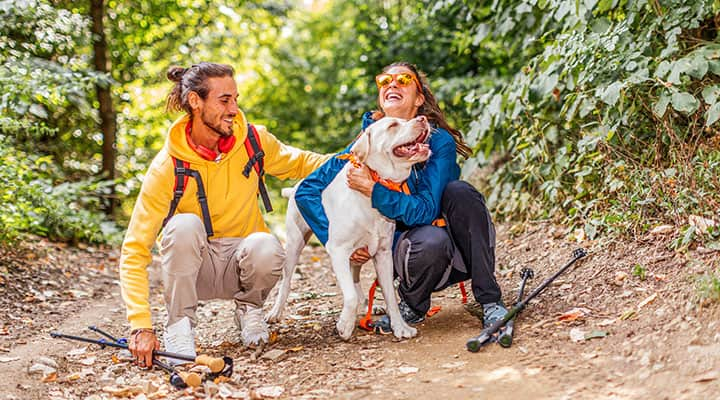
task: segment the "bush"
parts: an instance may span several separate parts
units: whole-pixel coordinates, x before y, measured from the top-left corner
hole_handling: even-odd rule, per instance
[[[78,182],[54,184],[50,176],[62,176],[54,166],[52,158],[27,154],[14,148],[4,136],[0,135],[0,179],[3,183],[0,187],[0,242],[6,242],[22,238],[22,234],[31,233],[57,240],[77,242],[117,242],[120,238],[120,231],[115,224],[106,220],[106,216],[99,211],[98,195],[107,184],[101,181],[87,180]]]

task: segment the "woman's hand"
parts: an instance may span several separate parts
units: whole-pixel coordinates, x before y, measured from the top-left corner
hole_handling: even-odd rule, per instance
[[[375,183],[372,179],[368,167],[362,164],[357,167],[353,166],[348,170],[347,177],[347,183],[350,188],[360,192],[368,197],[371,197],[373,189]]]
[[[366,263],[370,258],[370,254],[369,254],[367,246],[363,247],[355,250],[351,256],[350,255],[350,260],[351,264],[355,264],[362,265]]]

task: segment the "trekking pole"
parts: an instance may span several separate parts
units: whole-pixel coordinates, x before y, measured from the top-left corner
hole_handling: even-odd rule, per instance
[[[188,386],[192,387],[196,387],[200,385],[202,380],[199,375],[193,372],[184,372],[175,370],[174,368],[166,364],[153,356],[152,363],[162,369],[170,373],[169,381],[172,386],[178,389],[182,389]],[[118,339],[106,332],[94,326],[90,326],[87,328],[110,339],[115,343],[122,344],[127,344],[127,338],[122,338]]]
[[[504,329],[502,329],[497,338],[497,342],[503,347],[507,348],[511,346],[513,339],[513,334],[515,317],[514,317],[508,321]],[[514,305],[518,305],[521,301],[523,296],[524,290],[527,280],[534,277],[534,271],[530,268],[523,268],[521,271],[521,280],[520,288],[518,294],[517,299]]]
[[[152,363],[162,369],[170,373],[169,381],[172,386],[177,389],[183,389],[189,386],[194,387],[200,386],[202,380],[199,375],[193,372],[187,372],[177,371],[172,367],[159,360],[153,356]],[[91,331],[96,332],[106,337],[116,344],[127,346],[127,339],[123,338],[119,339],[93,325],[88,327]],[[61,336],[52,336],[55,337],[63,337],[68,338],[69,335],[65,335]],[[105,346],[104,342],[101,346]]]
[[[216,373],[221,372],[225,369],[227,362],[226,358],[216,358],[205,355],[200,355],[196,357],[175,353],[159,351],[153,350],[153,357],[159,356],[193,362],[197,364],[204,365],[210,368],[211,372]],[[102,347],[106,346],[124,349],[128,349],[128,344],[102,339],[97,340],[78,336],[69,335],[57,332],[51,332],[50,335],[54,338],[63,338],[100,345]]]
[[[472,352],[478,352],[481,347],[490,342],[494,334],[509,321],[513,319],[525,306],[526,304],[540,293],[561,274],[576,262],[587,255],[584,249],[579,248],[573,251],[573,258],[565,265],[528,295],[526,299],[522,300],[517,304],[501,319],[497,321],[490,326],[482,330],[478,336],[469,339],[466,344],[467,349]]]

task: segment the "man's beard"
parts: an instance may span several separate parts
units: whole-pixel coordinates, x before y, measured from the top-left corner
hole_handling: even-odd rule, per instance
[[[204,125],[212,130],[216,133],[221,137],[229,137],[233,135],[232,125],[226,132],[222,130],[219,125],[215,125],[210,122],[206,117],[205,113],[202,113],[201,118],[202,121]]]

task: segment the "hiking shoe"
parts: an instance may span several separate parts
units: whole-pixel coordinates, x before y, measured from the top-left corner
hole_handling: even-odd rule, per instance
[[[264,319],[263,310],[261,308],[246,304],[237,307],[235,313],[235,321],[238,327],[241,331],[241,337],[243,344],[247,347],[259,345],[261,342],[268,343],[269,341],[269,334],[268,327]]]
[[[415,324],[425,321],[425,315],[418,313],[411,308],[407,303],[401,300],[399,304],[400,313],[404,320],[409,324]]]
[[[403,317],[404,321],[411,325],[417,324],[425,320],[425,314],[420,314],[415,311],[402,300],[398,304],[401,316]],[[375,333],[382,334],[388,334],[392,333],[391,322],[389,315],[384,315],[372,324]]]
[[[497,302],[487,303],[483,304],[483,326],[488,327],[497,321],[503,319],[508,312],[508,311],[501,301]]]
[[[483,306],[479,303],[477,301],[473,301],[465,304],[464,303],[464,308],[467,312],[481,321],[483,320]]]
[[[166,352],[183,354],[195,358],[196,354],[194,338],[194,330],[191,325],[190,321],[188,317],[184,317],[170,326],[166,326],[163,337],[163,340]],[[173,366],[188,363],[190,362],[171,358],[166,358],[166,361]]]

